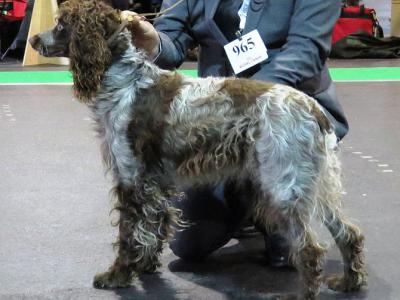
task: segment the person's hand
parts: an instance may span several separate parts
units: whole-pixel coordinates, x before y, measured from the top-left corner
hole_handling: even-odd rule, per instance
[[[131,11],[122,11],[120,16],[122,21],[125,20],[129,21],[129,28],[132,34],[132,41],[135,46],[142,49],[147,52],[149,58],[155,58],[159,52],[160,40],[159,36],[156,30],[150,22],[146,21],[146,19],[140,16],[136,13]]]

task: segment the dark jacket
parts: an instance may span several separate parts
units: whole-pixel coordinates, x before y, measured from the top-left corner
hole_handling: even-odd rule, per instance
[[[251,0],[243,35],[254,29],[258,30],[268,49],[269,58],[258,66],[238,76],[244,76],[255,79],[290,85],[302,91],[315,98],[324,108],[335,127],[338,137],[342,138],[348,131],[348,124],[340,104],[337,99],[335,89],[325,63],[330,51],[332,29],[340,13],[341,0]],[[179,67],[185,58],[187,50],[191,45],[196,44],[200,45],[200,54],[198,68],[200,77],[213,76],[234,76],[223,47],[228,41],[215,22],[214,17],[221,0],[186,0],[171,11],[156,21],[155,26],[159,32],[161,40],[162,51],[156,62],[160,67],[168,69]],[[162,8],[168,8],[178,0],[165,0]]]

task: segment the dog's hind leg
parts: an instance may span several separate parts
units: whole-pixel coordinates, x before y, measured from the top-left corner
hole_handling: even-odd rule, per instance
[[[118,200],[116,208],[119,212],[119,223],[118,221],[119,233],[118,240],[115,245],[118,249],[117,257],[114,263],[107,272],[98,274],[95,276],[93,284],[95,288],[112,288],[129,286],[134,276],[144,272],[154,272],[159,265],[159,256],[162,250],[163,243],[167,241],[172,237],[174,230],[174,226],[178,224],[179,220],[179,211],[169,206],[169,204],[165,196],[156,183],[144,182],[139,185],[136,185],[134,189],[127,189],[119,186],[115,190]]]
[[[316,242],[316,236],[309,226],[309,219],[308,212],[302,212],[298,211],[298,207],[293,203],[278,203],[269,201],[267,198],[263,199],[260,198],[255,205],[255,219],[257,225],[267,232],[271,230],[277,231],[284,235],[290,244],[290,259],[299,272],[301,277],[303,290],[299,299],[315,299],[319,292],[320,287],[323,281],[323,274],[322,274],[326,250]],[[301,203],[297,206],[301,207]]]
[[[357,291],[366,284],[367,273],[365,269],[365,260],[363,252],[364,237],[359,228],[347,220],[341,211],[341,192],[342,188],[341,184],[340,165],[337,157],[334,153],[329,155],[325,169],[321,170],[320,182],[317,197],[319,212],[320,217],[332,235],[342,255],[344,266],[344,276],[335,275],[327,279],[328,287],[334,290],[346,292],[349,291]]]
[[[299,272],[302,283],[302,288],[303,290],[300,299],[315,299],[319,293],[320,287],[323,281],[323,267],[325,260],[326,249],[317,242],[315,233],[314,233],[309,224],[307,216],[296,211],[296,207],[290,214],[285,214],[287,218],[287,237],[291,242],[291,258],[295,267],[296,267]]]
[[[341,252],[344,264],[344,276],[335,275],[328,278],[327,283],[328,287],[333,290],[347,292],[360,290],[360,288],[366,284],[367,273],[365,269],[365,260],[363,252],[364,237],[361,233],[359,228],[345,219],[339,211],[334,212],[336,213],[331,212],[328,218],[324,222],[332,235]]]

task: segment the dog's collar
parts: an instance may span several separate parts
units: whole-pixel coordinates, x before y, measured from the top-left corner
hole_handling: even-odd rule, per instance
[[[112,46],[118,36],[125,28],[128,24],[129,22],[128,20],[124,20],[117,29],[107,40],[107,44],[109,47]]]

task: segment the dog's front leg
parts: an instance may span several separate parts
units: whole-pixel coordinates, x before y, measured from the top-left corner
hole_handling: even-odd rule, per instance
[[[148,180],[135,184],[134,188],[126,188],[119,186],[115,189],[117,194],[118,202],[116,208],[119,212],[119,233],[118,240],[116,244],[118,248],[118,254],[114,263],[107,272],[96,275],[93,283],[96,288],[112,288],[129,286],[133,278],[137,275],[144,272],[154,272],[159,265],[159,256],[162,250],[163,243],[170,239],[179,220],[180,211],[169,206],[169,202],[156,182]]]

